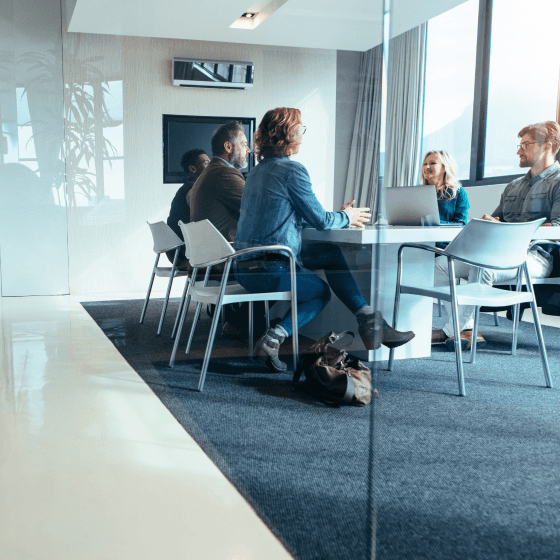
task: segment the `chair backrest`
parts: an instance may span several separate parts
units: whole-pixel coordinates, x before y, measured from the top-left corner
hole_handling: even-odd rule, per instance
[[[187,224],[179,223],[184,237],[189,249],[189,261],[193,269],[199,265],[218,260],[230,256],[236,252],[231,245],[222,235],[209,220],[203,220],[198,222],[191,222]]]
[[[545,220],[544,218],[530,222],[517,222],[513,223],[488,221],[480,219],[472,219],[446,248],[444,253],[470,261],[484,267],[506,269],[518,267],[526,260],[530,241],[538,228]]]
[[[151,231],[153,239],[153,252],[160,253],[171,250],[183,245],[183,242],[165,222],[161,221],[156,223],[151,223],[147,222]]]
[[[183,234],[184,239],[185,255],[187,259],[190,259],[190,247],[188,239],[185,235],[183,228],[186,224],[183,223],[181,219],[178,222],[179,227],[180,227]]]

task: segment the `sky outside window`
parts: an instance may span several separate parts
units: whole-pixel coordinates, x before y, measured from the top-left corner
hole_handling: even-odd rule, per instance
[[[517,146],[519,142],[517,134],[525,125],[548,120],[556,120],[560,59],[560,34],[557,29],[560,18],[560,0],[494,0],[493,6],[488,107],[485,177],[519,174],[526,171],[518,167]]]
[[[460,179],[469,179],[476,55],[479,0],[470,0],[428,22],[423,143],[423,154],[430,150],[445,150],[457,159]]]

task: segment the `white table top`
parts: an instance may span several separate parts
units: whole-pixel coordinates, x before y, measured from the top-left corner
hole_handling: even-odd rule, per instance
[[[369,244],[388,243],[396,243],[417,242],[421,243],[436,242],[447,242],[453,240],[462,229],[453,227],[387,226],[382,227],[366,226],[365,229],[354,228],[338,229],[319,231],[313,228],[307,228],[302,231],[303,240],[324,241],[339,243]],[[560,227],[540,227],[535,234],[534,239],[560,240]]]

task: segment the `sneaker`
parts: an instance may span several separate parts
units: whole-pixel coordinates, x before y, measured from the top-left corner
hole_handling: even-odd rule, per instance
[[[258,341],[256,345],[254,354],[255,358],[265,362],[269,369],[277,373],[283,372],[287,370],[287,365],[279,359],[279,348],[286,338],[280,335],[274,330],[269,328],[263,336]]]
[[[381,313],[378,311],[370,315],[362,314],[357,317],[359,329],[359,333],[367,350],[377,350],[382,344],[389,348],[394,348],[402,345],[408,342],[415,337],[415,333],[411,331],[404,332],[398,331],[390,326],[384,319]]]
[[[472,342],[472,329],[461,331],[460,335],[461,345],[461,349],[464,351],[470,350]],[[449,337],[445,342],[446,347],[453,352],[455,349],[455,341],[454,337]],[[485,339],[477,332],[477,348],[483,347],[486,343]]]

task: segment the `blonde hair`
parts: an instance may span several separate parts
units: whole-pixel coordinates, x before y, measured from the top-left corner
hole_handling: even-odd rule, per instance
[[[422,161],[422,168],[425,161],[430,155],[437,154],[440,158],[445,171],[444,178],[444,184],[440,187],[436,187],[437,198],[451,200],[457,196],[457,192],[461,185],[458,179],[457,163],[453,157],[445,151],[441,150],[433,150],[426,153]],[[424,185],[428,184],[427,180],[423,178],[422,180]]]

